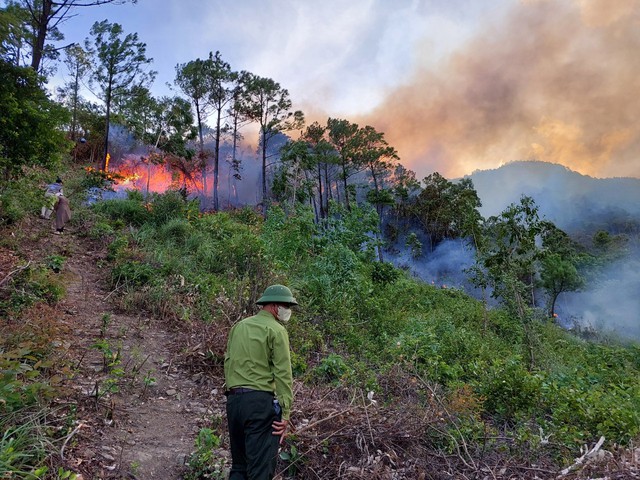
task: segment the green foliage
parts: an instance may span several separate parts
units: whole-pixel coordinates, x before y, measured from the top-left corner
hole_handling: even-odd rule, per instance
[[[314,247],[314,238],[316,231],[313,213],[310,208],[299,208],[295,215],[287,215],[280,207],[272,207],[262,229],[262,237],[267,248],[267,252],[283,269],[288,270],[296,266],[301,266],[301,259],[308,258]]]
[[[45,440],[40,430],[37,420],[28,420],[21,424],[16,424],[14,416],[0,416],[0,429],[3,433],[0,439],[0,478],[15,478],[36,479],[41,478],[47,471],[47,467],[38,467],[39,463],[43,461],[47,454]]]
[[[54,272],[49,268],[44,266],[29,267],[22,270],[12,278],[12,288],[7,299],[0,298],[0,316],[16,315],[22,310],[39,302],[43,302],[51,304],[55,304],[64,297],[66,290],[62,279],[56,276]]]
[[[186,241],[189,239],[194,231],[192,226],[189,221],[183,218],[174,218],[169,220],[157,229],[158,239],[166,244],[175,244],[175,246],[184,246]]]
[[[287,466],[285,470],[291,476],[295,477],[304,458],[300,453],[298,449],[295,445],[291,445],[288,450],[282,450],[279,455],[280,459],[287,463]]]
[[[0,351],[0,412],[9,413],[17,411],[24,407],[33,405],[42,399],[52,398],[53,390],[48,382],[38,380],[49,365],[40,359],[42,352],[34,348],[34,345],[24,344],[26,346]]]
[[[349,374],[351,370],[347,365],[342,356],[332,353],[322,360],[318,366],[314,370],[315,375],[318,379],[338,385],[344,376]]]
[[[32,169],[22,168],[23,176],[13,179],[10,183],[5,183],[0,178],[0,225],[7,225],[14,224],[28,215],[39,214],[44,200],[44,190],[38,186],[46,183],[50,174],[42,169]]]
[[[411,252],[411,256],[416,259],[422,256],[422,243],[414,232],[410,232],[407,236],[406,243],[407,247],[409,247]]]
[[[339,244],[348,248],[357,253],[366,259],[373,257],[374,249],[374,239],[370,234],[378,231],[379,223],[379,218],[377,213],[373,207],[369,205],[359,206],[354,206],[350,209],[338,204],[331,202],[330,209],[334,215],[328,219],[326,223],[326,227],[321,234],[321,244]]]
[[[54,271],[55,273],[59,273],[62,269],[64,265],[65,259],[66,258],[60,255],[50,255],[47,259],[47,267]]]
[[[249,227],[257,227],[263,223],[263,217],[257,212],[253,209],[249,207],[243,207],[241,209],[229,212],[230,217],[240,223],[245,225]]]
[[[415,198],[406,213],[418,219],[426,234],[430,236],[433,246],[448,238],[458,238],[472,236],[477,232],[481,217],[478,211],[481,203],[471,181],[467,178],[455,183],[446,179],[436,171],[423,180],[424,188]]]
[[[225,478],[224,468],[226,464],[224,457],[217,456],[215,450],[220,447],[221,441],[211,428],[201,428],[195,441],[195,450],[190,456],[187,462],[189,469],[184,478],[188,480],[194,480],[203,478],[216,479],[221,480]]]
[[[157,272],[151,265],[137,261],[126,261],[115,265],[112,271],[111,278],[112,285],[115,286],[123,284],[132,287],[139,287],[151,283],[157,277]]]
[[[107,247],[108,254],[107,258],[110,260],[126,260],[126,256],[127,250],[129,246],[129,238],[125,235],[117,235],[111,243]]]
[[[162,225],[172,219],[187,219],[197,217],[199,208],[196,201],[185,201],[180,192],[176,190],[170,190],[163,194],[154,196],[151,208],[151,215],[150,222],[157,226]]]
[[[140,226],[148,220],[150,215],[140,199],[129,198],[125,200],[108,200],[97,202],[92,207],[96,213],[100,214],[114,221],[118,220],[127,225]]]
[[[335,207],[336,216],[316,226],[309,209],[287,213],[275,206],[265,221],[251,210],[205,215],[192,214],[188,203],[173,192],[154,197],[151,213],[139,229],[127,233],[116,247],[113,282],[125,286],[124,306],[137,310],[143,308],[176,321],[208,321],[224,328],[253,309],[257,293],[274,280],[292,286],[301,305],[289,325],[294,373],[301,381],[380,390],[394,382],[385,375],[415,376],[437,384],[451,403],[454,414],[442,431],[442,446],[454,449],[463,442],[496,449],[503,447],[485,438],[500,427],[513,444],[540,449],[539,427],[562,447],[575,452],[575,447],[605,433],[612,441],[627,442],[638,433],[640,355],[637,350],[607,346],[592,347],[527,311],[522,318],[513,307],[485,310],[484,305],[455,289],[435,288],[413,279],[388,264],[373,262],[372,235],[379,218],[373,209]],[[532,220],[534,211],[522,206],[497,221],[491,242],[483,246],[496,281],[510,287],[519,286],[522,300],[530,286],[521,274],[544,259],[540,251],[532,252],[537,236],[549,230],[554,236],[554,249],[566,248],[561,235]],[[201,472],[212,475],[222,471],[219,458],[201,453],[192,457],[193,479]]]
[[[115,234],[115,230],[113,226],[109,223],[105,221],[98,221],[92,226],[88,233],[89,237],[95,240],[102,240],[107,239]]]
[[[377,262],[372,264],[372,269],[371,276],[372,280],[375,284],[384,285],[392,283],[398,279],[401,273],[390,263],[386,262]]]
[[[51,169],[59,165],[66,141],[60,128],[68,119],[65,109],[49,99],[36,73],[30,68],[18,67],[0,60],[0,110],[3,114],[0,118],[0,171],[3,182],[21,175],[23,167],[38,166]]]
[[[517,357],[509,357],[505,359],[496,359],[486,370],[480,378],[478,390],[485,399],[485,407],[488,413],[496,415],[499,420],[510,422],[525,419],[534,412],[540,401],[542,391],[542,380],[541,376],[528,371],[522,359]]]

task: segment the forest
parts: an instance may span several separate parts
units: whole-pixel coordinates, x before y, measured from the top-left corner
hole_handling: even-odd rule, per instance
[[[497,214],[483,218],[480,199],[470,178],[449,180],[436,171],[421,179],[402,165],[397,151],[376,128],[336,117],[309,124],[281,84],[247,71],[235,71],[219,51],[176,65],[175,97],[154,98],[151,88],[155,75],[143,41],[114,22],[95,22],[83,44],[55,50],[51,41],[63,39],[64,19],[80,8],[98,8],[111,0],[11,0],[0,11],[0,423],[0,479],[152,478],[137,461],[110,470],[93,458],[81,460],[85,441],[100,442],[98,431],[116,428],[116,406],[128,394],[145,401],[158,394],[159,372],[149,368],[154,359],[122,348],[127,336],[112,318],[145,318],[171,332],[177,376],[202,378],[203,388],[219,388],[227,335],[232,325],[255,310],[255,302],[265,287],[276,282],[290,286],[300,304],[288,326],[297,396],[292,421],[297,426],[279,453],[279,478],[428,479],[455,478],[637,478],[640,474],[640,343],[584,324],[561,325],[556,310],[561,297],[606,282],[606,270],[638,249],[640,221],[632,218],[623,229],[599,225],[596,230],[567,233],[542,215],[534,199],[526,194]],[[190,439],[190,449],[175,478],[226,478],[229,466],[228,439],[223,411],[207,412]],[[429,257],[443,242],[458,241],[474,259],[472,265],[460,270],[470,289],[418,277],[406,264]],[[55,238],[39,216],[46,186],[61,177],[74,214],[64,237]],[[82,328],[61,321],[74,307],[70,299],[86,302],[74,289],[86,289],[90,272],[109,309],[89,311]],[[72,81],[53,92],[46,85],[55,68],[66,68]],[[85,357],[99,359],[87,392],[79,387],[87,383]],[[98,95],[97,104],[82,97],[85,83]],[[256,152],[246,153],[248,135],[255,135]],[[405,264],[390,261],[403,252]]]

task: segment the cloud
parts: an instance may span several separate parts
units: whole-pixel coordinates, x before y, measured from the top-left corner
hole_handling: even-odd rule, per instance
[[[640,58],[637,54],[640,46],[640,3],[628,0],[618,2],[598,1],[538,0],[517,3],[502,20],[485,23],[483,31],[452,55],[443,59],[436,69],[427,64],[404,85],[389,90],[385,101],[372,113],[358,119],[385,132],[387,140],[398,149],[404,164],[418,173],[419,179],[435,170],[449,177],[464,175],[478,168],[492,168],[516,159],[536,159],[559,163],[585,174],[596,176],[640,176],[640,163],[637,152],[640,145],[640,127],[635,120],[640,114],[640,102],[636,93],[640,85]]]

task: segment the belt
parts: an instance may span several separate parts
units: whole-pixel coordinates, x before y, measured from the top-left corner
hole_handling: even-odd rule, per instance
[[[225,394],[226,396],[238,394],[242,394],[256,391],[256,390],[248,388],[240,387],[235,387],[237,388],[232,388],[226,391]]]

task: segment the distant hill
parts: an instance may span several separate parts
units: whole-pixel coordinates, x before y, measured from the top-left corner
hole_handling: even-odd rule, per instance
[[[486,217],[499,214],[510,204],[519,202],[521,195],[533,197],[540,209],[540,213],[559,227],[569,232],[581,231],[592,232],[598,229],[604,229],[614,233],[623,233],[630,222],[637,225],[640,221],[640,179],[630,178],[614,178],[598,179],[580,174],[561,165],[537,161],[520,161],[513,162],[496,169],[476,171],[466,177],[472,180],[482,202],[481,214]]]
[[[590,285],[583,291],[562,294],[555,309],[560,314],[559,321],[566,325],[578,324],[600,330],[611,330],[629,338],[640,339],[640,300],[637,295],[640,289],[640,179],[628,178],[613,178],[599,179],[579,174],[561,165],[535,161],[512,162],[495,170],[477,171],[470,176],[483,204],[480,212],[486,217],[498,214],[512,203],[517,203],[523,194],[532,197],[540,208],[540,214],[584,244],[588,244],[593,234],[599,229],[615,234],[625,233],[628,237],[628,254],[621,260],[611,265],[601,273],[599,281]]]

